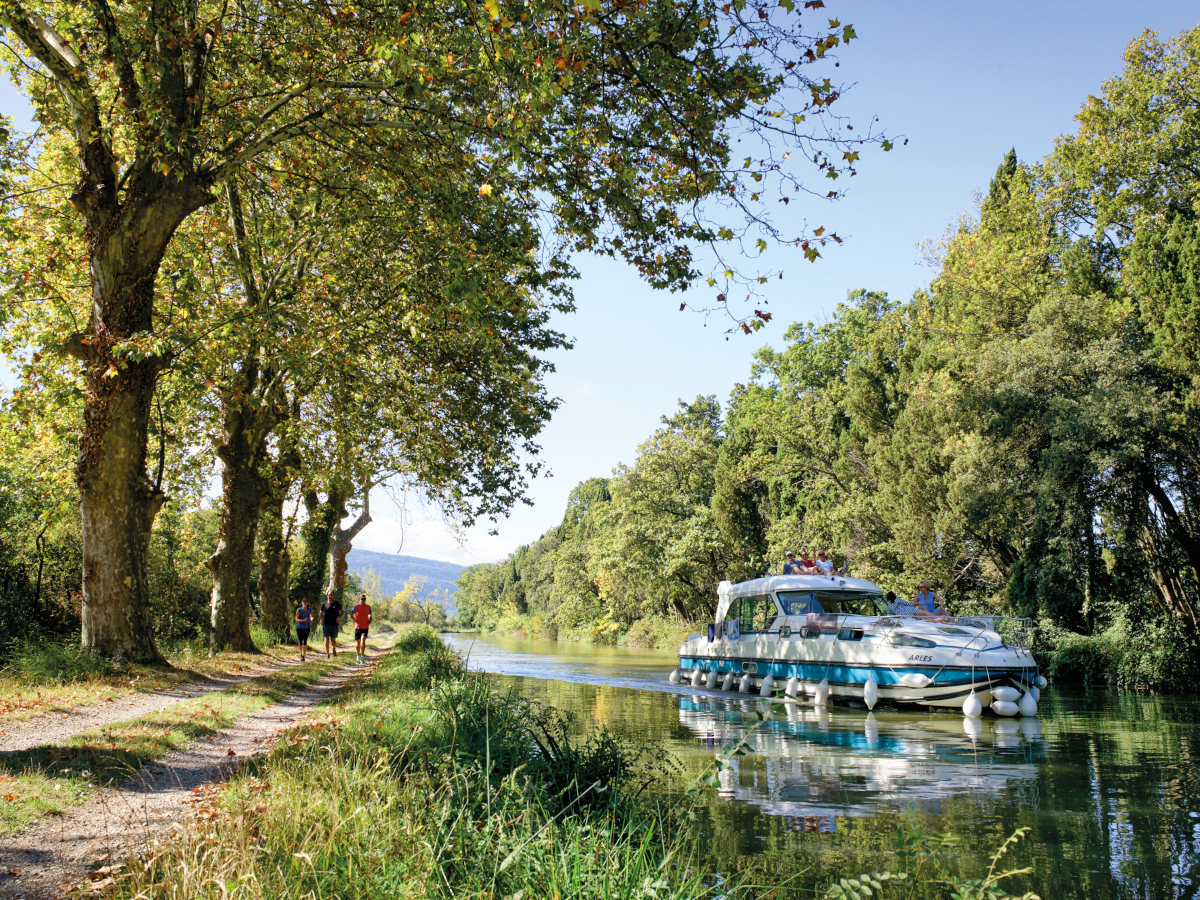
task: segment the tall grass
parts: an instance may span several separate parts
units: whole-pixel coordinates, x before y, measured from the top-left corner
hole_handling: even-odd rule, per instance
[[[24,641],[17,645],[9,654],[0,676],[30,686],[42,686],[100,679],[113,671],[112,661],[82,651],[77,640],[73,641],[38,643]]]
[[[430,672],[448,666],[445,645],[417,628],[405,630],[374,679],[345,706],[292,732],[264,760],[225,789],[198,825],[131,867],[115,888],[119,897],[495,898],[704,898],[714,894],[690,853],[685,825],[664,816],[638,812],[626,791],[636,783],[636,749],[598,740],[577,746],[566,722],[508,694],[495,692],[479,677],[465,676],[460,659],[450,680],[436,679],[421,687]]]

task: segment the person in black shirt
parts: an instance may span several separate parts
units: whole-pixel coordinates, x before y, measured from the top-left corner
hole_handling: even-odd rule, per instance
[[[331,590],[326,593],[326,599],[321,608],[321,613],[327,658],[337,655],[337,646],[336,642],[340,626],[340,622],[343,611],[343,605],[335,599],[335,593]]]

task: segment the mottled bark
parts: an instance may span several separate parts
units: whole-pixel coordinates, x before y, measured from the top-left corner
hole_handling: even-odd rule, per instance
[[[350,528],[344,530],[337,523],[331,532],[329,555],[329,581],[325,589],[334,591],[336,597],[341,600],[344,592],[348,567],[347,557],[352,547],[353,540],[371,521],[369,502],[370,485],[366,484],[363,493],[363,506],[361,514]],[[348,515],[344,502],[338,510],[338,522]]]
[[[259,589],[264,627],[282,639],[289,634],[293,618],[288,600],[288,580],[291,567],[291,559],[284,536],[283,525],[283,511],[284,501],[282,497],[268,501],[261,507],[259,525]]]
[[[260,371],[259,345],[253,341],[247,346],[239,373],[223,396],[223,428],[217,454],[223,464],[223,505],[217,550],[206,563],[214,577],[211,605],[210,648],[214,653],[226,648],[250,652],[257,650],[250,635],[250,585],[261,505],[273,496],[271,483],[263,474],[269,463],[268,437],[284,415],[281,375]],[[234,254],[248,305],[264,309],[267,301],[260,291],[246,233],[243,211],[235,179],[227,183],[227,199],[234,239]]]
[[[217,450],[223,462],[223,506],[217,548],[206,564],[214,578],[211,605],[210,651],[217,652],[227,649],[248,652],[257,651],[250,634],[250,586],[259,513],[269,485],[256,471],[262,455],[246,443],[244,429],[235,429],[232,439]]]
[[[79,488],[83,543],[83,599],[80,640],[84,648],[120,659],[157,663],[163,662],[154,643],[148,603],[146,556],[151,527],[166,497],[146,472],[149,411],[158,376],[167,361],[154,355],[139,359],[129,354],[131,344],[153,330],[154,283],[164,252],[176,228],[190,213],[212,199],[202,190],[145,172],[131,177],[124,201],[119,204],[107,185],[94,186],[86,176],[80,191],[91,190],[94,195],[73,198],[84,216],[92,289],[92,313],[87,333],[70,342],[70,350],[84,361],[87,392],[76,477]]]
[[[301,529],[303,553],[298,565],[289,596],[289,603],[294,607],[299,605],[301,599],[308,598],[311,608],[316,609],[321,603],[331,537],[337,518],[337,512],[342,506],[344,499],[337,488],[331,488],[326,502],[322,503],[315,491],[307,491],[303,497],[308,517]]]

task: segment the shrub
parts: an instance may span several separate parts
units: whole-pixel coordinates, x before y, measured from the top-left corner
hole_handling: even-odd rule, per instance
[[[682,623],[673,618],[652,616],[635,621],[621,642],[631,647],[653,649],[676,649],[696,627],[691,623]]]
[[[415,654],[419,652],[431,652],[446,647],[439,634],[429,625],[421,623],[403,626],[397,629],[397,636],[392,646],[394,650],[404,654]]]
[[[8,663],[3,670],[4,674],[25,685],[46,685],[99,679],[112,671],[113,664],[110,660],[82,651],[76,641],[39,644],[26,641],[17,646],[10,655]]]

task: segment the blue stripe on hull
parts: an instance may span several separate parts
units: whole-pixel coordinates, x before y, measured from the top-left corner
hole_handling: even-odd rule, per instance
[[[764,677],[769,673],[776,679],[795,677],[802,681],[817,681],[828,679],[831,683],[850,684],[865,684],[873,674],[880,687],[905,687],[899,679],[904,674],[919,673],[932,679],[936,676],[937,686],[946,687],[957,683],[969,684],[988,675],[1006,675],[1016,672],[1036,672],[1036,665],[1019,669],[976,666],[973,675],[970,669],[929,666],[922,667],[859,665],[838,665],[822,663],[789,663],[746,660],[759,663],[755,677]],[[715,667],[719,673],[732,671],[742,675],[742,660],[680,657],[680,667],[684,669],[700,668],[704,671],[711,671]]]

